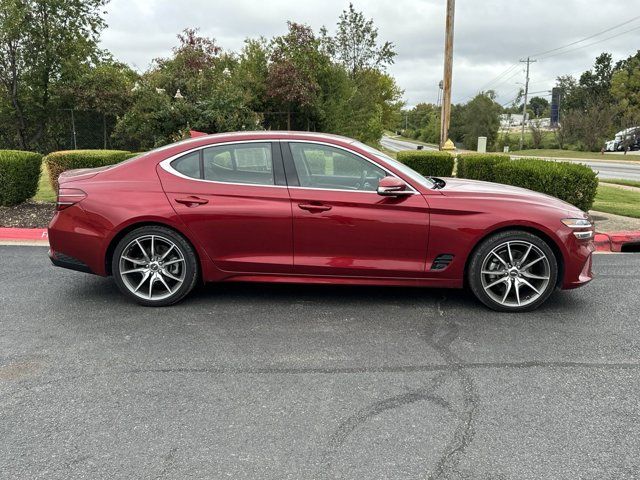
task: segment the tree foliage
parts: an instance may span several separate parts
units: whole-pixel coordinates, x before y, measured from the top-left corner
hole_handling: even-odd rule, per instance
[[[97,46],[100,32],[105,26],[101,10],[107,0],[0,0],[0,80],[3,90],[4,101],[0,110],[1,120],[11,130],[6,139],[22,149],[46,148],[46,134],[52,115],[59,106],[55,104],[55,87],[77,73],[77,69],[97,59],[100,53]]]
[[[332,37],[328,36],[326,28],[322,28],[323,43],[324,47],[329,54],[346,68],[351,76],[355,76],[359,71],[372,69],[383,70],[388,64],[393,64],[396,54],[394,45],[390,42],[378,43],[378,30],[371,19],[367,20],[362,13],[355,10],[351,2],[348,9],[343,11],[339,18],[336,35]]]

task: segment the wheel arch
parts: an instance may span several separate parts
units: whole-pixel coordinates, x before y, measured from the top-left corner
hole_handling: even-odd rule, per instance
[[[204,266],[202,262],[202,257],[196,244],[191,240],[187,234],[174,226],[170,224],[155,220],[146,220],[144,221],[138,221],[127,225],[122,228],[112,237],[106,250],[104,259],[105,265],[105,271],[107,275],[112,275],[112,264],[113,254],[120,240],[132,231],[138,228],[148,226],[157,226],[167,228],[178,234],[186,240],[193,249],[198,262],[198,267],[199,274],[202,280]]]
[[[562,285],[565,271],[565,259],[559,244],[554,238],[542,229],[527,225],[512,224],[514,225],[505,225],[485,233],[483,236],[478,239],[465,260],[465,263],[463,276],[464,286],[468,287],[468,271],[470,262],[472,257],[481,244],[488,238],[496,234],[508,231],[524,231],[530,233],[539,237],[548,244],[555,256],[558,267],[558,274],[556,282],[556,287]]]

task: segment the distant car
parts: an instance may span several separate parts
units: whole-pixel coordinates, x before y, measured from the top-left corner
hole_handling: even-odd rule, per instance
[[[333,135],[292,132],[243,132],[199,137],[166,146],[113,166],[69,171],[60,176],[56,213],[49,226],[50,258],[55,265],[114,278],[122,293],[144,306],[164,306],[180,301],[201,281],[294,282],[299,283],[384,285],[459,288],[468,285],[478,299],[491,308],[503,311],[531,310],[542,304],[556,288],[571,289],[591,281],[594,225],[584,212],[560,200],[520,188],[472,180],[428,178],[374,149],[354,140]]]
[[[617,144],[616,140],[610,140],[605,143],[605,151],[612,152],[616,151],[617,149]]]

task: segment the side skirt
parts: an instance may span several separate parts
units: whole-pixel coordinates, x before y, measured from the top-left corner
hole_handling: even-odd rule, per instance
[[[351,285],[405,286],[420,287],[453,288],[463,288],[463,283],[462,279],[450,279],[442,278],[438,279],[428,278],[401,278],[379,277],[350,277],[328,276],[256,274],[238,274],[223,279],[224,282],[256,282],[279,283],[316,284]]]

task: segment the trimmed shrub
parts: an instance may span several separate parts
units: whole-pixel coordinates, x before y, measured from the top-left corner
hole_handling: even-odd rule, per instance
[[[51,153],[44,158],[44,161],[49,173],[50,182],[53,189],[57,192],[58,186],[58,178],[61,173],[68,170],[86,168],[93,168],[111,165],[121,162],[139,154],[126,151],[114,150],[72,150],[68,151],[60,151]]]
[[[11,150],[0,150],[0,205],[7,206],[17,205],[34,196],[37,190],[41,169],[42,155],[37,153],[31,152]]]
[[[447,177],[452,175],[454,164],[454,158],[449,152],[425,150],[410,150],[406,151],[401,151],[397,153],[397,160],[401,162],[424,176]]]
[[[457,160],[457,177],[462,178],[489,181],[494,181],[494,170],[496,165],[510,160],[510,156],[497,153],[489,153],[485,154],[479,153],[470,153],[468,154],[459,154]]]
[[[598,185],[598,180],[595,172],[585,165],[567,162],[556,162],[537,159],[524,159],[498,163],[494,169],[494,177],[496,182],[522,187],[550,195],[565,201],[585,211],[590,209],[594,201]]]

